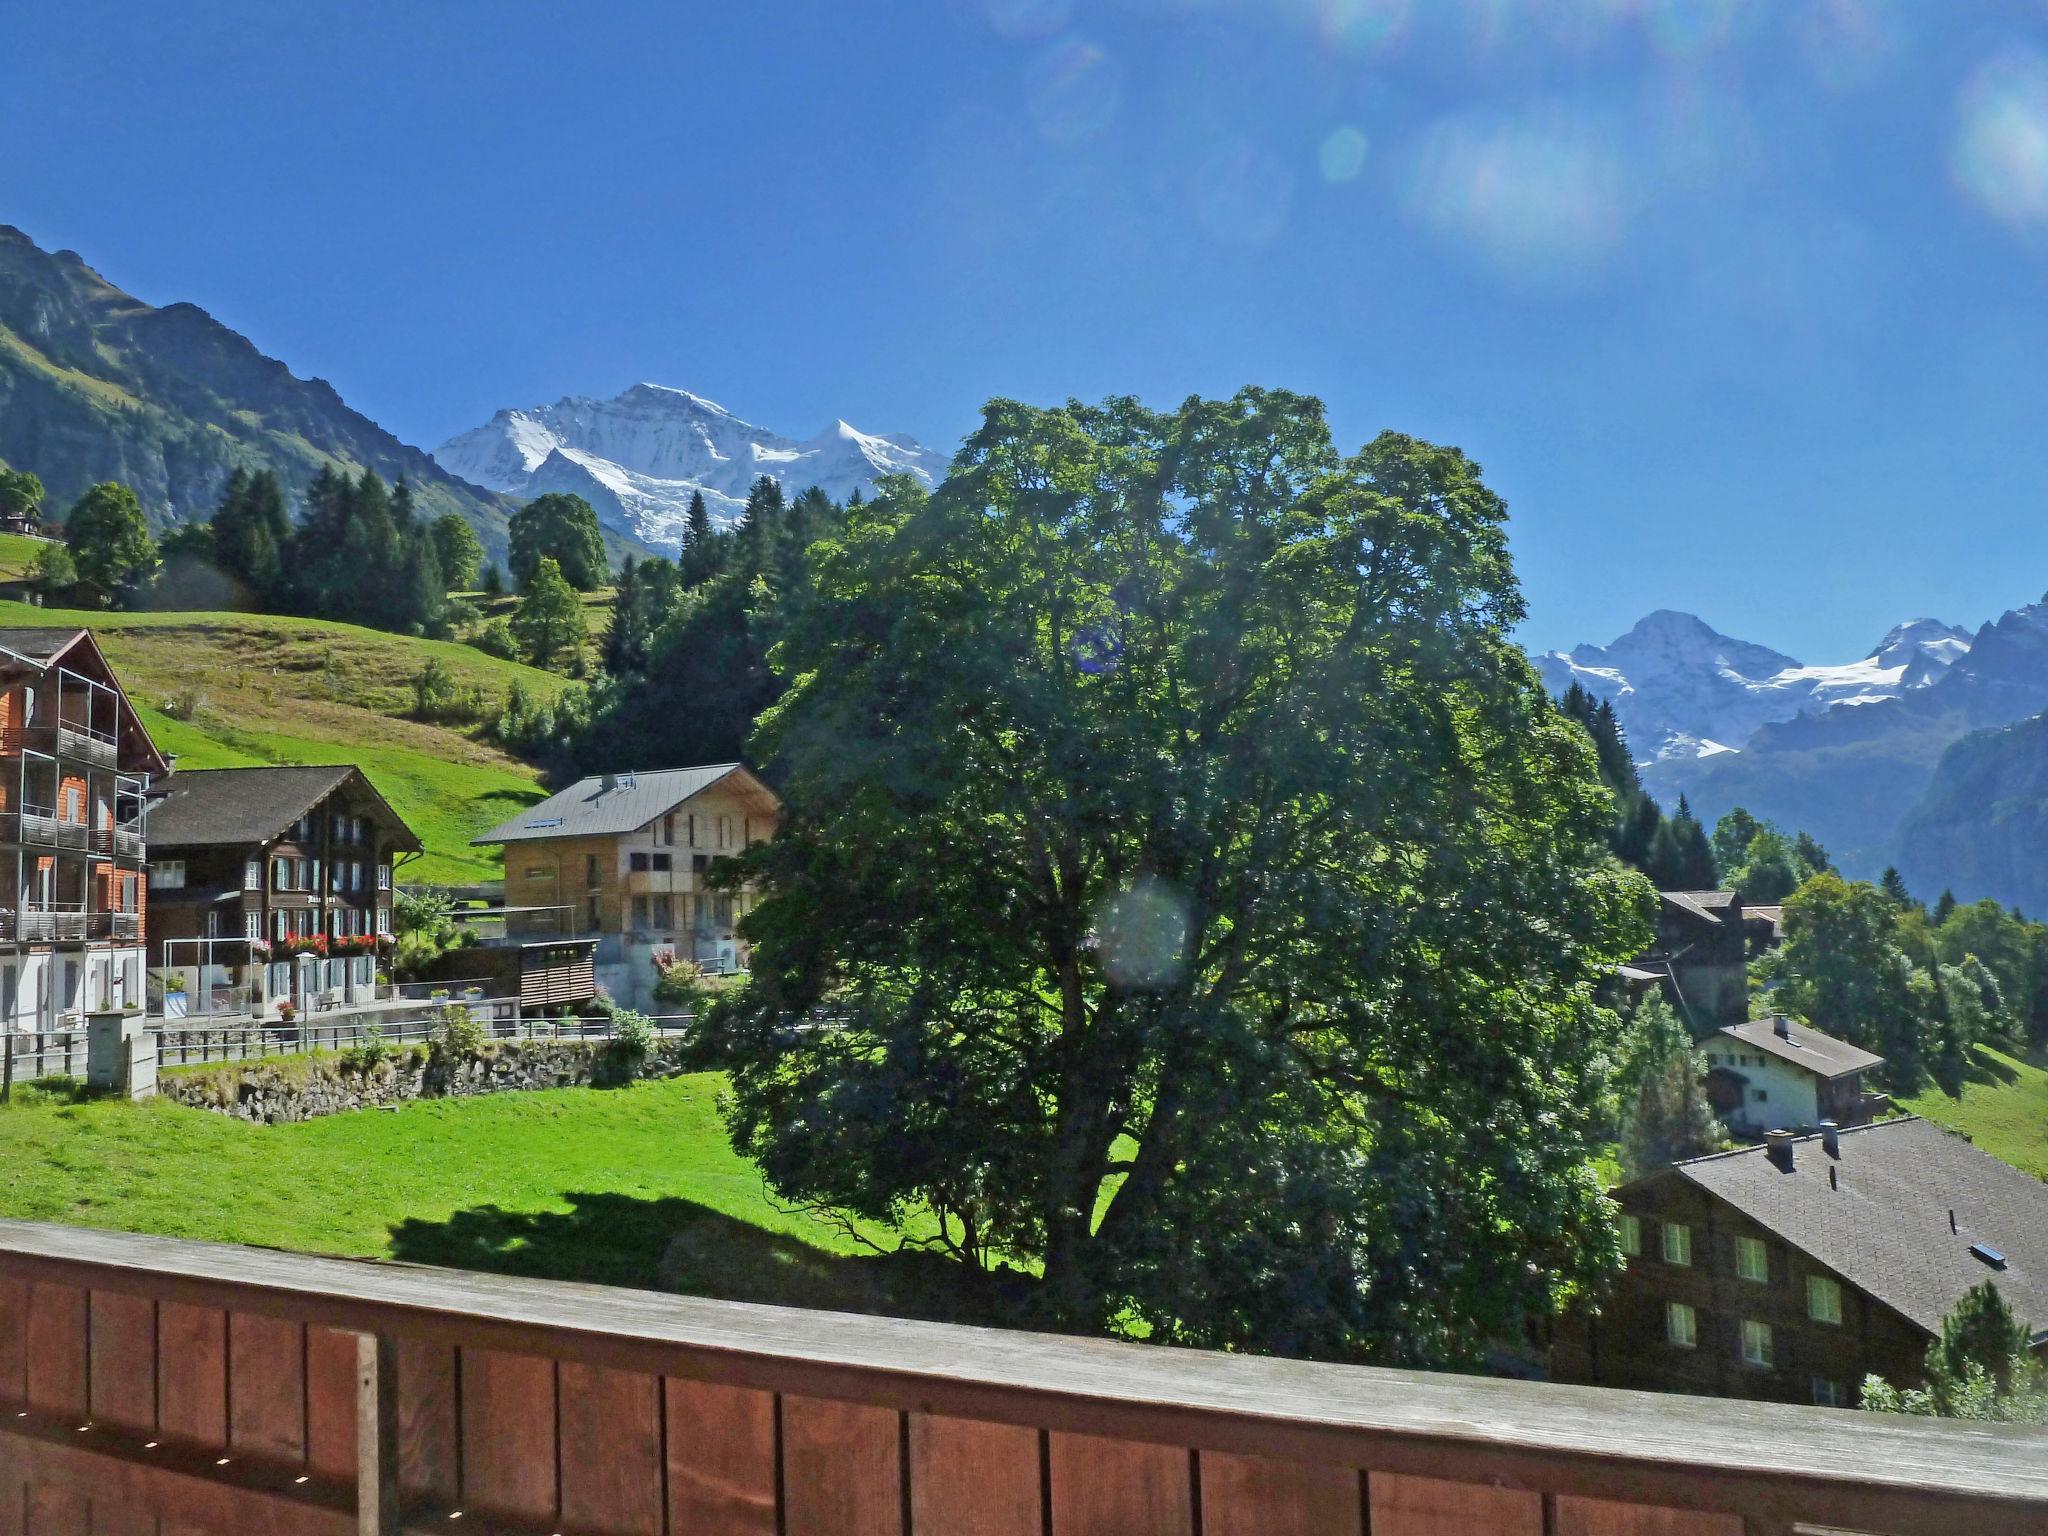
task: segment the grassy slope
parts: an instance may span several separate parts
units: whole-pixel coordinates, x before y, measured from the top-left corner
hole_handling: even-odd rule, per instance
[[[2048,1180],[2048,1059],[2023,1060],[1980,1048],[1977,1068],[1959,1098],[1952,1098],[1936,1086],[1901,1101],[1901,1107],[1971,1137],[1982,1150],[2037,1177]]]
[[[44,541],[17,534],[0,534],[0,580],[13,580],[25,576],[38,551],[46,547]]]
[[[83,625],[93,629],[160,745],[190,768],[272,763],[357,763],[421,837],[428,854],[403,869],[402,880],[461,883],[498,877],[500,864],[488,851],[468,848],[468,839],[541,796],[532,767],[455,729],[405,719],[411,700],[409,681],[432,655],[443,661],[459,689],[474,689],[495,702],[518,680],[531,697],[551,696],[565,685],[561,678],[457,644],[429,641],[322,621],[240,613],[82,613],[0,602],[0,626]]]
[[[394,1112],[358,1112],[291,1126],[261,1127],[170,1104],[36,1102],[34,1089],[0,1113],[0,1213],[8,1217],[676,1290],[735,1298],[863,1310],[958,1311],[958,1267],[915,1255],[874,1258],[856,1239],[772,1201],[753,1165],[732,1153],[714,1105],[721,1078],[703,1075],[612,1090],[571,1089],[414,1103]]]

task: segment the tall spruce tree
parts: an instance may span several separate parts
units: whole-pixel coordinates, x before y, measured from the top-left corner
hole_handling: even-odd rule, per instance
[[[680,582],[685,590],[695,590],[716,576],[722,564],[721,537],[711,523],[702,490],[693,490],[688,507],[679,563]]]
[[[616,578],[610,621],[605,635],[602,664],[607,672],[618,678],[630,677],[645,671],[652,637],[647,592],[637,560],[628,554]]]

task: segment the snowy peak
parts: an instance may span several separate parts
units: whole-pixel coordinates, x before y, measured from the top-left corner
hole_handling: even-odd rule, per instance
[[[1612,703],[1637,759],[1647,762],[1683,761],[1739,750],[1760,727],[1839,705],[1862,705],[1929,685],[1970,652],[1973,641],[1967,632],[1928,618],[1897,624],[1864,659],[1838,664],[1808,665],[1766,646],[1724,636],[1694,615],[1662,609],[1649,615],[1607,647],[1584,645],[1536,658],[1545,683],[1558,693],[1574,683]]]
[[[571,395],[545,407],[499,410],[488,423],[449,440],[433,455],[438,463],[460,477],[508,495],[530,497],[552,491],[573,491],[591,502],[602,521],[658,548],[678,545],[691,496],[701,491],[714,522],[729,523],[738,516],[751,483],[763,473],[777,479],[791,496],[815,485],[838,501],[870,488],[883,475],[907,474],[930,486],[945,474],[947,459],[903,434],[873,435],[840,420],[808,440],[795,440],[748,423],[714,401],[681,389],[644,381],[607,400]]]

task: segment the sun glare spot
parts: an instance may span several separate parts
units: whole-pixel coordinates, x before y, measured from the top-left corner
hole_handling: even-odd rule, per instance
[[[1440,122],[1426,137],[1416,158],[1410,188],[1411,212],[1438,232],[1518,275],[1536,275],[1581,263],[1604,253],[1619,239],[1626,217],[1622,159],[1608,137],[1589,123],[1558,111],[1502,120],[1455,118]]]
[[[1121,102],[1120,72],[1106,53],[1095,44],[1072,37],[1060,43],[1033,65],[1026,80],[1029,114],[1040,135],[1053,143],[1078,144],[1100,134],[1114,120]]]
[[[2048,58],[2028,52],[2006,54],[1981,67],[1965,85],[1960,102],[1959,124],[1951,155],[1951,169],[1957,185],[1996,217],[2024,231],[2039,231],[2048,225]]]
[[[1321,173],[1325,180],[1335,183],[1347,182],[1357,177],[1364,168],[1370,148],[1368,137],[1355,126],[1344,125],[1327,136],[1320,147],[1319,160]]]
[[[1094,936],[1104,970],[1112,984],[1124,990],[1157,990],[1172,985],[1185,970],[1190,918],[1186,897],[1168,883],[1148,876],[1100,904],[1095,917]]]

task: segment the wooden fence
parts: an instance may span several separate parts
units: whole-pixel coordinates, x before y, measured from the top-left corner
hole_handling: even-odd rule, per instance
[[[1914,1536],[2037,1536],[2048,1531],[2048,1437],[2026,1429],[1320,1365],[767,1307],[16,1223],[0,1223],[0,1533],[27,1536],[234,1536],[257,1532],[475,1532],[616,1536],[1773,1536],[1808,1530]]]

